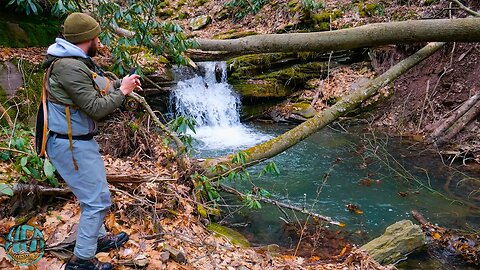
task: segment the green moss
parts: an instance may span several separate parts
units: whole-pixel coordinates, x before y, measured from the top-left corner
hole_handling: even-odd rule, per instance
[[[193,3],[194,7],[200,7],[207,3],[209,1],[207,0],[196,0],[194,4]]]
[[[164,1],[160,3],[159,3],[157,7],[158,8],[165,8],[169,6],[170,5],[169,1]]]
[[[157,16],[162,19],[166,19],[170,18],[174,14],[174,10],[170,9],[166,9],[158,11]]]
[[[437,2],[437,0],[424,0],[424,4],[426,5],[430,5]]]
[[[185,5],[186,1],[187,0],[181,0],[179,1],[178,1],[176,9],[178,11]]]
[[[19,20],[14,19],[10,20],[4,20],[0,21],[0,46],[9,47],[35,47],[47,46],[53,42],[58,33],[59,23],[56,19],[48,20],[44,18],[37,18],[34,20],[31,19]]]
[[[233,89],[237,91],[242,97],[253,98],[267,98],[286,97],[292,93],[291,89],[287,88],[277,80],[273,79],[261,80],[257,80],[253,79],[248,81],[236,82],[232,83]]]
[[[326,22],[323,22],[318,25],[319,30],[323,31],[327,31],[330,30],[330,23]]]
[[[312,19],[317,23],[326,22],[330,22],[331,19],[333,21],[336,17],[335,13],[324,10],[320,13],[312,14]]]
[[[287,54],[283,53],[269,53],[265,54],[256,54],[246,55],[234,58],[227,61],[227,66],[229,66],[228,74],[229,80],[239,80],[251,78],[251,76],[260,73],[267,71],[271,67],[271,63],[278,61],[287,57]]]
[[[357,4],[358,12],[358,14],[362,17],[382,16],[384,16],[384,10],[385,8],[383,4],[382,3],[376,4],[366,4],[362,2],[361,2]]]
[[[256,78],[261,79],[265,79],[274,78],[282,83],[287,86],[296,87],[303,87],[308,80],[322,76],[322,74],[327,72],[327,64],[322,62],[310,62],[310,63],[294,65],[294,66],[277,71],[269,73],[256,76]]]
[[[180,12],[177,17],[178,20],[181,20],[189,18],[189,14],[186,12]]]
[[[248,241],[243,235],[236,231],[230,228],[220,225],[216,223],[211,223],[207,225],[207,229],[214,232],[219,235],[227,238],[232,244],[237,245],[243,247],[249,247],[250,243]]]

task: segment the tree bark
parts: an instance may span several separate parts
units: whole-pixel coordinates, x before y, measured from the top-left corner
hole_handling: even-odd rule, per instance
[[[423,20],[370,24],[354,28],[325,32],[258,35],[229,40],[218,40],[198,39],[199,49],[206,51],[253,52],[259,53],[264,52],[284,52],[307,51],[325,52],[392,44],[423,42],[480,42],[480,18],[463,18],[461,19],[449,19]]]
[[[455,122],[447,131],[445,135],[440,138],[435,142],[437,146],[440,146],[444,144],[450,140],[454,137],[469,123],[480,113],[480,101],[477,101],[473,106],[456,121]]]
[[[422,49],[397,64],[381,75],[344,97],[334,105],[294,128],[279,136],[268,141],[245,150],[247,156],[246,164],[254,164],[258,161],[270,158],[286,150],[309,136],[359,105],[365,100],[375,94],[380,89],[387,85],[414,66],[431,55],[443,46],[445,43],[429,43]],[[212,170],[216,172],[208,173],[208,168],[221,164],[225,164],[232,168],[239,165],[231,162],[233,155],[228,156],[199,160],[197,165],[211,176],[219,175],[225,172],[221,170]]]

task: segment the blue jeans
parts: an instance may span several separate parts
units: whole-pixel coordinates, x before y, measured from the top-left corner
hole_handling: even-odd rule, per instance
[[[81,259],[90,259],[95,256],[97,245],[97,239],[106,234],[103,224],[105,216],[111,205],[111,198],[106,179],[106,175],[103,160],[99,152],[99,147],[96,141],[92,139],[88,141],[78,140],[73,140],[73,153],[78,166],[78,171],[75,171],[72,159],[72,154],[69,147],[69,140],[57,138],[54,134],[48,138],[46,151],[50,160],[79,201],[81,210],[81,215],[77,233],[77,237],[74,251],[74,255]]]

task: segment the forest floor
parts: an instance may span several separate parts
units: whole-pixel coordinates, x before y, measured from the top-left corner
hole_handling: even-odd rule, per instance
[[[192,198],[193,188],[178,170],[169,149],[158,147],[148,156],[137,155],[129,158],[116,158],[103,152],[108,175],[150,175],[149,180],[136,183],[111,182],[113,205],[111,213],[106,217],[106,226],[111,232],[127,231],[130,235],[130,241],[120,250],[98,254],[100,260],[115,262],[117,269],[135,269],[148,262],[146,269],[386,269],[374,262],[364,253],[340,239],[330,236],[338,245],[331,248],[330,255],[302,252],[302,258],[295,250],[274,247],[240,248],[224,237],[219,237],[207,230],[205,226],[208,222],[197,214],[196,201]],[[397,80],[383,92],[394,94],[376,109],[368,120],[372,126],[394,134],[406,135],[421,139],[427,134],[429,125],[443,118],[480,89],[480,44],[450,44]],[[32,195],[28,192],[16,198],[0,197],[2,206],[8,203],[16,207],[0,210],[0,235],[6,235],[12,226],[24,222],[41,228],[46,238],[48,246],[53,247],[32,269],[61,269],[65,253],[60,248],[62,243],[70,243],[80,216],[80,209],[77,201],[70,195],[52,197],[39,196],[32,200]],[[188,19],[179,21],[191,36],[210,38],[228,32],[233,29],[239,32],[278,33],[299,23],[302,16],[291,11],[288,4],[292,1],[279,0],[265,6],[255,15],[250,14],[240,21],[234,22],[230,18],[219,20],[214,16],[222,10],[225,1],[211,0],[195,8],[185,6],[180,9],[191,17],[208,14],[212,15],[214,21],[204,29],[196,31],[189,30]],[[465,17],[463,11],[449,8],[450,1],[419,1],[381,1],[384,8],[361,16],[350,0],[325,0],[327,11],[343,8],[343,15],[330,23],[331,30],[340,29],[345,25],[358,26],[370,23],[409,19],[442,18],[452,16]],[[367,70],[353,66],[346,66],[332,71],[328,79],[321,86],[325,97],[347,93],[355,84],[381,73],[422,46],[422,44],[403,46],[386,46],[371,51],[371,65]],[[452,157],[459,157],[480,162],[480,146],[477,139],[480,132],[479,124],[475,121],[448,144],[453,153]],[[15,58],[26,58],[35,63],[42,61],[46,48],[9,49],[0,49],[0,61]],[[164,249],[166,245],[182,251],[186,257],[186,261],[176,262],[165,257]],[[5,260],[5,251],[0,247],[0,269],[20,269]],[[0,167],[1,175],[15,174],[12,164],[3,163]],[[462,2],[475,9],[480,9],[480,2],[473,0]],[[314,105],[319,110],[328,106],[323,98]],[[301,95],[310,96],[315,94],[316,89],[304,89]],[[379,0],[361,2],[379,4]],[[15,208],[24,208],[22,212],[14,212]],[[316,237],[318,242],[318,235],[313,235],[305,243]],[[174,5],[180,1],[174,0],[169,5]],[[1,237],[0,244],[5,244]]]

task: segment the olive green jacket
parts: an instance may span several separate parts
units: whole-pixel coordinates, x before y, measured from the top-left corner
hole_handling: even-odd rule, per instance
[[[103,118],[112,112],[122,104],[125,98],[124,94],[120,90],[121,80],[113,81],[113,89],[104,96],[100,95],[100,89],[93,80],[97,76],[101,76],[96,73],[96,67],[90,58],[57,58],[49,55],[44,65],[46,68],[54,62],[49,80],[50,89],[49,94],[50,100],[59,103],[67,105],[74,105],[90,117],[97,121]]]

